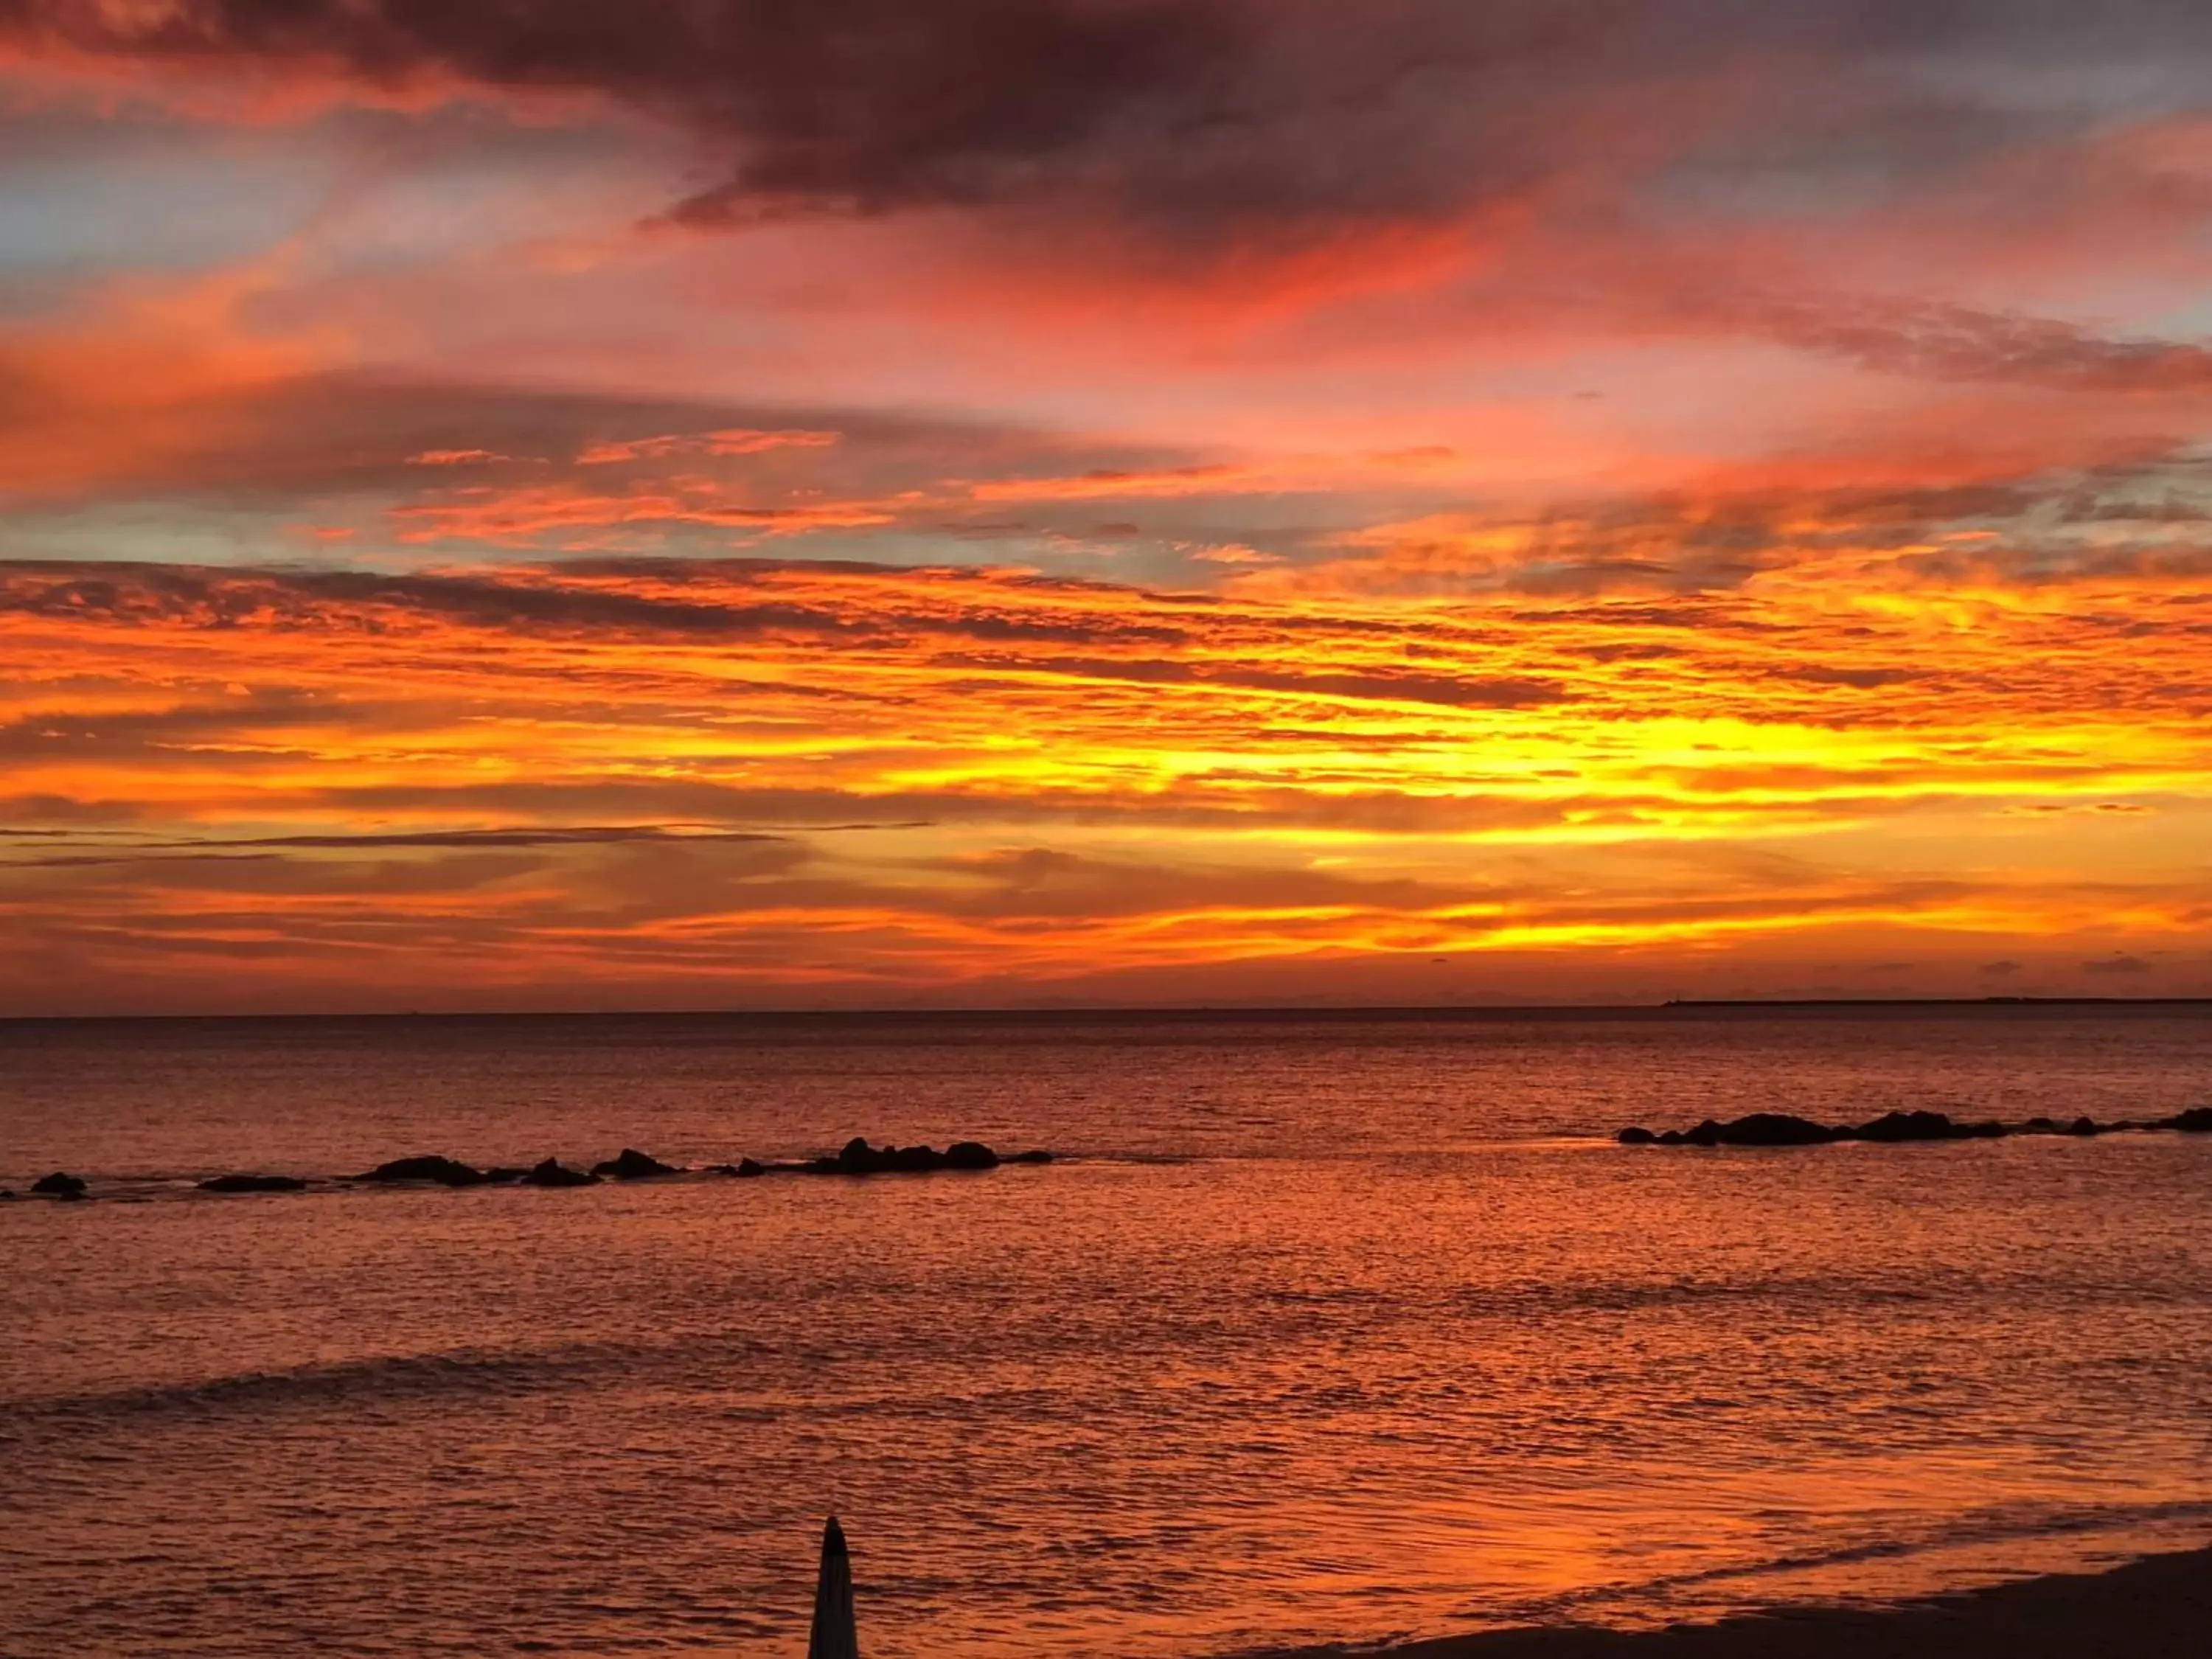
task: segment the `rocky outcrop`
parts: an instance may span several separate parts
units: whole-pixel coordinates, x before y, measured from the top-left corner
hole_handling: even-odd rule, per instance
[[[449,1158],[434,1155],[418,1155],[389,1161],[352,1179],[358,1182],[384,1184],[420,1182],[457,1188],[483,1185],[492,1177],[487,1172]]]
[[[986,1144],[974,1141],[957,1142],[942,1152],[926,1145],[901,1147],[894,1145],[872,1146],[863,1137],[854,1137],[837,1153],[797,1163],[762,1164],[748,1158],[733,1170],[720,1166],[726,1172],[744,1176],[793,1173],[848,1176],[934,1173],[943,1171],[988,1171],[1005,1163],[1038,1165],[1054,1162],[1054,1153],[1040,1149],[1004,1157]]]
[[[635,1181],[681,1174],[684,1171],[634,1148],[625,1148],[617,1157],[596,1164],[587,1172],[549,1157],[536,1165],[480,1168],[440,1155],[416,1155],[386,1161],[357,1176],[335,1177],[338,1184],[420,1184],[456,1188],[504,1183],[544,1188],[570,1188],[593,1185],[604,1179]],[[1041,1165],[1054,1162],[1054,1153],[1040,1148],[1003,1157],[985,1143],[961,1140],[941,1152],[927,1145],[872,1146],[864,1137],[854,1137],[836,1154],[803,1162],[771,1164],[744,1157],[737,1163],[708,1166],[708,1172],[740,1179],[787,1173],[855,1176],[991,1170],[1004,1164]],[[235,1171],[195,1182],[197,1190],[223,1194],[301,1192],[318,1182],[289,1176]],[[33,1183],[33,1194],[66,1201],[84,1200],[88,1184],[82,1178],[58,1170]],[[0,1188],[0,1202],[18,1195]]]
[[[2102,1123],[2083,1115],[2065,1123],[2041,1115],[2014,1126],[1995,1121],[1959,1121],[1939,1111],[1896,1109],[1863,1124],[1826,1127],[1814,1121],[1785,1114],[1758,1113],[1723,1123],[1709,1118],[1690,1129],[1654,1132],[1639,1125],[1622,1129],[1613,1137],[1621,1146],[1796,1146],[1850,1141],[1890,1144],[1995,1139],[2014,1134],[2044,1134],[2088,1139],[2118,1133],[2170,1130],[2188,1133],[2212,1133],[2212,1107],[2194,1109],[2157,1121],[2124,1120]]]
[[[520,1176],[520,1184],[547,1188],[569,1188],[599,1184],[599,1176],[564,1166],[556,1158],[548,1158]]]
[[[604,1161],[592,1167],[592,1176],[628,1181],[650,1178],[681,1173],[679,1167],[665,1164],[634,1148],[625,1148],[616,1158]]]
[[[1807,1119],[1785,1114],[1757,1113],[1717,1126],[1717,1144],[1736,1146],[1783,1146],[1821,1144],[1838,1138],[1835,1131]]]
[[[1844,1132],[1838,1138],[1881,1143],[1935,1141],[1972,1138],[1989,1138],[2007,1133],[2002,1124],[1960,1124],[1941,1111],[1892,1111],[1875,1120]]]

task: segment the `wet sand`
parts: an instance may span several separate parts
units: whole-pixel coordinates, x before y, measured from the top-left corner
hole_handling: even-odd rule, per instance
[[[1504,1631],[1417,1642],[1388,1650],[1387,1659],[2185,1659],[2212,1654],[2212,1548],[2152,1558],[2100,1574],[2045,1577],[1882,1611],[1795,1611],[1634,1634],[1581,1628]],[[1334,1659],[1352,1650],[1327,1647],[1278,1659]]]

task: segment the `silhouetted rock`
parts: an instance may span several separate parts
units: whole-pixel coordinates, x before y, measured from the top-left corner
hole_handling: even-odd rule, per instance
[[[2100,1126],[2085,1115],[2078,1117],[2065,1127],[2063,1133],[2069,1137],[2084,1138],[2094,1137],[2104,1132]]]
[[[1676,1146],[1685,1144],[1685,1137],[1681,1131],[1670,1129],[1661,1133],[1657,1138],[1658,1144],[1665,1146]]]
[[[1646,1146],[1656,1144],[1658,1137],[1652,1130],[1638,1126],[1632,1126],[1620,1130],[1615,1137],[1617,1143],[1625,1146]]]
[[[1054,1154],[1048,1150],[1033,1149],[1010,1157],[1006,1161],[1014,1164],[1035,1165],[1049,1164],[1054,1161]]]
[[[9,1202],[17,1200],[17,1195],[12,1189],[0,1188],[0,1202]]]
[[[214,1193],[235,1194],[302,1191],[309,1185],[305,1180],[290,1176],[241,1173],[222,1176],[198,1182],[198,1189]]]
[[[567,1167],[555,1158],[548,1158],[520,1176],[521,1183],[528,1186],[552,1188],[574,1188],[598,1184],[599,1177],[592,1174]]]
[[[386,1162],[355,1178],[358,1181],[380,1183],[425,1182],[455,1188],[483,1184],[487,1178],[485,1171],[438,1155],[419,1155]]]
[[[29,1190],[35,1194],[66,1199],[83,1197],[88,1184],[84,1179],[64,1172],[55,1171],[35,1181]]]
[[[902,1148],[888,1144],[881,1147],[872,1146],[864,1138],[854,1137],[832,1158],[817,1160],[806,1167],[812,1171],[854,1176],[864,1176],[887,1173],[928,1173],[945,1167],[944,1155],[924,1145]]]
[[[742,1158],[734,1169],[733,1174],[741,1178],[752,1178],[767,1174],[767,1166],[749,1157]]]
[[[626,1148],[616,1158],[604,1161],[593,1166],[592,1172],[594,1176],[633,1180],[670,1175],[680,1172],[677,1167],[666,1164],[635,1149]]]
[[[869,1176],[883,1174],[920,1174],[949,1170],[987,1170],[997,1167],[1003,1160],[992,1148],[980,1142],[960,1142],[941,1152],[926,1145],[902,1147],[892,1145],[873,1146],[863,1138],[855,1137],[833,1156],[825,1156],[797,1164],[757,1165],[746,1159],[750,1170],[741,1169],[739,1173],[769,1174],[789,1171],[822,1175]],[[1007,1160],[1035,1164],[1050,1163],[1054,1157],[1049,1152],[1036,1151]]]
[[[1717,1126],[1718,1143],[1729,1146],[1787,1146],[1824,1144],[1835,1139],[1835,1133],[1826,1127],[1807,1119],[1785,1114],[1758,1113]]]
[[[1717,1121],[1708,1118],[1684,1133],[1683,1143],[1704,1148],[1717,1147],[1721,1140],[1722,1127]]]
[[[2027,1120],[2021,1127],[2022,1133],[2056,1133],[2060,1127],[2052,1118],[2044,1115],[2039,1115]]]
[[[1943,1140],[1961,1138],[1965,1131],[1944,1113],[1917,1110],[1909,1112],[1892,1111],[1882,1117],[1844,1132],[1842,1138],[1885,1143]]]
[[[2160,1121],[2157,1127],[2186,1133],[2212,1133],[2212,1106],[2191,1109]]]

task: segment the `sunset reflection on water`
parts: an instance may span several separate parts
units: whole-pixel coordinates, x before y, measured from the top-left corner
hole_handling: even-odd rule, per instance
[[[560,1653],[796,1648],[821,1514],[847,1521],[869,1651],[1183,1655],[1562,1615],[1625,1624],[1780,1600],[1900,1592],[2203,1532],[2212,1514],[2206,1143],[2184,1136],[1705,1153],[1620,1149],[1591,1137],[1632,1100],[1661,1121],[1781,1088],[1816,1106],[1922,1080],[1939,1104],[1974,1086],[2016,1104],[2124,1097],[2169,1110],[2202,1087],[2212,1019],[2011,1019],[1987,1013],[1917,1021],[1559,1020],[1146,1027],[1140,1023],[766,1027],[642,1022],[191,1028],[146,1038],[167,1090],[136,1090],[77,1033],[0,1037],[42,1108],[11,1107],[0,1152],[9,1183],[73,1141],[117,1148],[94,1181],[149,1200],[7,1208],[12,1352],[0,1423],[30,1499],[0,1635],[126,1649],[152,1630],[176,1653],[436,1651],[535,1640]],[[218,1201],[153,1180],[242,1164],[326,1172],[432,1146],[482,1158],[600,1155],[627,1138],[680,1161],[812,1150],[851,1129],[944,1142],[960,1130],[1076,1156],[976,1178],[678,1182],[568,1193],[352,1191]]]

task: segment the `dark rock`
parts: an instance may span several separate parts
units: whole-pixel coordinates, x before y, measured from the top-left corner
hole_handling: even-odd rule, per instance
[[[70,1188],[55,1193],[52,1196],[57,1202],[79,1202],[87,1201],[87,1193],[80,1188]]]
[[[485,1173],[465,1164],[436,1155],[421,1155],[389,1161],[354,1179],[363,1182],[386,1183],[422,1182],[455,1188],[480,1185],[487,1179]]]
[[[1890,1143],[1942,1140],[1961,1138],[1965,1131],[1943,1113],[1925,1111],[1892,1111],[1881,1118],[1844,1132],[1844,1138],[1875,1142]]]
[[[2086,1115],[2078,1117],[2064,1127],[2063,1133],[2069,1137],[2086,1138],[2094,1137],[2104,1132],[2100,1126]]]
[[[642,1179],[679,1173],[679,1170],[632,1148],[625,1148],[617,1158],[604,1161],[593,1166],[592,1173],[595,1176],[626,1180]]]
[[[1685,1137],[1681,1131],[1670,1129],[1663,1132],[1657,1137],[1658,1144],[1669,1146],[1685,1145]]]
[[[295,1192],[305,1190],[308,1183],[303,1179],[282,1176],[248,1174],[230,1174],[198,1182],[198,1190],[217,1193],[235,1194],[275,1192]]]
[[[1010,1157],[1006,1161],[1015,1164],[1036,1165],[1049,1164],[1054,1161],[1054,1154],[1048,1150],[1033,1149]]]
[[[85,1179],[57,1170],[35,1181],[30,1189],[33,1194],[60,1198],[76,1198],[84,1195],[87,1186]]]
[[[17,1195],[12,1189],[0,1188],[0,1202],[9,1202],[16,1200]]]
[[[2212,1133],[2212,1106],[2189,1109],[2161,1121],[2159,1127],[2186,1133]]]
[[[1716,1120],[1707,1119],[1684,1133],[1683,1139],[1685,1144],[1707,1148],[1717,1146],[1721,1141],[1722,1127]]]
[[[599,1177],[596,1175],[567,1167],[553,1158],[548,1158],[520,1176],[521,1183],[529,1186],[550,1188],[568,1188],[598,1184]]]
[[[1729,1146],[1789,1146],[1824,1144],[1836,1139],[1833,1130],[1808,1119],[1784,1114],[1759,1113],[1747,1115],[1717,1127],[1718,1143]]]
[[[944,1156],[944,1168],[959,1170],[985,1170],[995,1168],[1000,1161],[994,1151],[982,1143],[963,1140],[949,1147]]]
[[[2060,1126],[2050,1116],[2039,1115],[2027,1120],[2021,1127],[2022,1133],[2056,1133]]]
[[[889,1167],[890,1148],[879,1153],[862,1137],[854,1137],[845,1145],[837,1156],[836,1162],[842,1173],[854,1175],[873,1174]]]
[[[741,1159],[732,1172],[740,1178],[757,1177],[767,1173],[766,1166],[750,1157]]]
[[[1649,1129],[1638,1125],[1622,1128],[1615,1136],[1616,1143],[1626,1146],[1645,1146],[1656,1144],[1658,1137]]]
[[[945,1167],[944,1156],[926,1144],[908,1147],[885,1149],[886,1160],[892,1170],[906,1173],[924,1173],[933,1172]]]

